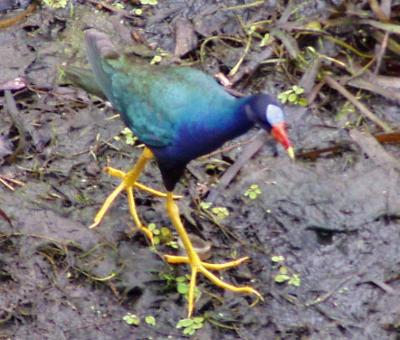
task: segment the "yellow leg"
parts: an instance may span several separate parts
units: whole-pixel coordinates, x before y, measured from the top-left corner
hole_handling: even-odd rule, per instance
[[[237,260],[232,261],[223,263],[224,264],[215,264],[211,263],[203,262],[202,263],[204,267],[210,270],[218,270],[229,269],[237,266],[250,259],[248,258],[250,257],[244,257]],[[173,264],[189,264],[189,258],[185,256],[180,256],[164,255],[164,257],[168,263]]]
[[[191,275],[188,298],[188,318],[191,318],[194,308],[194,293],[195,291],[197,274],[201,273],[209,279],[213,283],[221,288],[235,292],[256,295],[257,299],[263,299],[260,293],[253,288],[249,286],[236,287],[221,280],[217,276],[210,272],[210,270],[220,270],[230,268],[239,265],[248,259],[247,256],[238,260],[229,262],[224,264],[214,264],[202,262],[195,250],[181,221],[179,214],[179,210],[175,202],[174,203],[172,192],[167,192],[167,212],[183,243],[187,256],[172,256],[166,255],[165,258],[168,262],[176,264],[183,263],[189,264],[191,268]]]
[[[158,196],[162,195],[166,196],[166,195],[137,183],[137,180],[148,161],[153,158],[153,154],[149,148],[145,148],[142,154],[135,165],[129,172],[125,173],[116,169],[108,168],[107,172],[112,175],[122,179],[122,181],[112,193],[108,196],[103,205],[94,218],[94,223],[89,227],[92,228],[97,227],[115,199],[121,191],[126,190],[127,192],[130,211],[134,221],[138,228],[143,231],[153,245],[153,235],[147,228],[143,226],[137,214],[134,200],[133,187],[143,188],[147,188],[143,190],[150,191],[153,193],[157,193]]]

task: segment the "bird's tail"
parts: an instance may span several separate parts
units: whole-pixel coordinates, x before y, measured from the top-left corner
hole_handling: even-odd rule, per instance
[[[91,69],[76,67],[78,66],[69,65],[63,68],[65,75],[64,80],[83,89],[89,93],[93,94],[100,98],[107,100],[106,96],[102,89],[99,85],[95,76]]]
[[[112,96],[111,85],[111,76],[107,72],[105,68],[106,66],[106,59],[111,58],[118,58],[119,56],[115,49],[115,48],[107,35],[95,29],[90,29],[85,32],[85,36],[86,48],[89,61],[98,84],[108,99],[111,100]]]

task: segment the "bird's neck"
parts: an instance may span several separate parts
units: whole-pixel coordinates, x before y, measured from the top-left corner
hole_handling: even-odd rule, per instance
[[[233,110],[233,114],[228,116],[224,117],[220,124],[225,127],[222,131],[222,133],[226,141],[230,140],[239,136],[245,133],[254,126],[254,121],[250,120],[246,112],[245,106],[248,102],[250,97],[245,97],[240,99],[237,99]]]
[[[209,152],[219,147],[226,142],[235,138],[245,133],[255,125],[248,117],[246,113],[245,108],[247,102],[247,98],[235,99],[232,98],[232,101],[224,101],[225,106],[221,105],[219,110],[215,112],[209,112],[205,115],[195,118],[195,129],[196,138],[203,144],[208,145],[207,152]]]

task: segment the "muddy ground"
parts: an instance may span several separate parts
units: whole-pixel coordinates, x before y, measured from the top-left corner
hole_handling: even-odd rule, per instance
[[[29,87],[17,90],[12,84],[16,110],[12,115],[12,100],[7,101],[4,91],[0,92],[0,177],[5,183],[0,183],[0,339],[163,339],[184,337],[175,324],[186,315],[185,298],[177,292],[175,278],[188,272],[184,267],[171,267],[161,260],[160,254],[175,252],[166,244],[161,244],[152,252],[144,237],[134,229],[125,196],[121,194],[98,229],[87,229],[103,201],[119,181],[101,172],[106,164],[127,171],[139,154],[142,146],[126,144],[123,124],[109,105],[73,86],[62,84],[60,65],[85,64],[81,33],[85,27],[93,26],[115,35],[125,47],[131,39],[131,32],[139,32],[151,47],[158,46],[189,61],[197,60],[201,41],[213,35],[244,35],[240,23],[279,18],[286,8],[284,1],[266,1],[262,6],[221,11],[222,7],[241,5],[241,1],[160,1],[157,6],[144,5],[142,16],[130,15],[131,3],[123,9],[96,7],[97,1],[82,1],[63,9],[36,8],[27,18],[0,30],[0,84],[24,75]],[[306,108],[287,106],[289,132],[297,150],[320,149],[338,144],[347,146],[334,153],[323,153],[314,158],[300,157],[294,162],[268,141],[223,190],[217,181],[254,140],[258,130],[252,131],[214,155],[193,162],[176,190],[186,198],[179,203],[187,229],[213,244],[212,261],[219,262],[248,255],[252,261],[220,275],[226,280],[238,285],[251,284],[261,292],[265,300],[250,308],[253,298],[220,291],[202,277],[196,315],[205,317],[204,326],[194,336],[199,339],[393,339],[400,338],[400,183],[397,144],[381,147],[358,132],[368,130],[373,132],[381,130],[353,110],[344,120],[337,118],[338,109],[346,100],[327,88],[318,99],[325,104]],[[277,94],[297,83],[301,73],[289,73],[279,63],[263,65],[236,85],[234,89],[247,93],[260,89]],[[212,75],[222,70],[226,75],[241,56],[245,46],[238,43],[224,44],[217,42],[208,50],[203,64],[194,64]],[[137,203],[139,214],[145,223],[172,228],[166,216],[163,201],[138,192]],[[379,117],[395,129],[399,122],[400,105],[377,95],[370,94],[361,98]],[[309,18],[327,18],[342,1],[296,1],[295,5],[303,4],[293,21]],[[194,27],[194,34],[176,51],[177,40],[176,25],[183,17]],[[163,190],[157,164],[150,164],[141,179],[142,183]],[[207,201],[207,192],[213,185],[217,194],[212,206],[228,208],[229,215],[222,219],[199,203]],[[134,327],[123,320],[127,313],[137,314],[141,323]],[[244,193],[255,183],[261,191],[252,200]],[[156,325],[147,324],[144,319],[149,315],[154,316]],[[10,10],[4,17],[12,16],[23,10]]]

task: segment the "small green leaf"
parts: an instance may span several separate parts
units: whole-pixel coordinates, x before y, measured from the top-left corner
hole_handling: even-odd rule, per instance
[[[140,324],[140,320],[136,315],[131,313],[127,313],[123,318],[123,319],[126,323],[130,325],[137,326]]]
[[[189,290],[189,285],[186,283],[181,282],[177,284],[177,289],[178,293],[182,294],[183,295],[187,294]]]
[[[183,334],[185,335],[189,335],[190,336],[195,334],[195,329],[191,326],[189,327],[188,327],[183,330]]]
[[[42,0],[44,4],[51,8],[56,9],[61,8],[65,8],[67,5],[68,1],[66,0]]]
[[[278,283],[282,283],[287,281],[291,278],[287,275],[283,274],[278,274],[274,277],[274,281]]]
[[[299,275],[297,274],[293,274],[289,281],[288,282],[289,285],[292,285],[296,287],[300,287],[301,283],[301,280]]]
[[[322,27],[321,29],[321,23],[317,21],[311,21],[307,23],[304,28],[306,29],[318,31],[321,31]]]
[[[123,10],[125,8],[124,4],[117,2],[113,4],[114,8],[116,8],[118,10]]]
[[[229,216],[229,212],[227,208],[223,207],[215,207],[211,209],[212,213],[218,218],[222,220],[223,219]]]
[[[276,255],[271,257],[271,261],[277,263],[283,262],[285,260],[284,256]]]
[[[212,205],[212,203],[210,202],[201,202],[200,205],[201,208],[205,210],[209,209]]]
[[[304,89],[301,87],[297,86],[293,86],[293,90],[295,93],[295,94],[299,95],[303,93],[304,93]]]
[[[199,329],[203,327],[203,323],[194,323],[191,327],[195,330]]]
[[[176,328],[185,328],[191,326],[193,323],[194,322],[190,319],[182,319],[180,320],[179,320],[176,326]]]
[[[170,237],[171,235],[171,231],[170,229],[166,227],[162,227],[160,230],[162,236],[165,237]]]
[[[299,106],[303,106],[304,107],[308,105],[308,100],[305,98],[300,98],[297,102],[297,103]]]
[[[155,316],[149,315],[145,317],[145,321],[148,325],[155,326],[156,324],[156,319],[153,317]]]
[[[204,317],[195,317],[192,319],[194,323],[199,324],[203,324],[204,320]]]
[[[171,242],[166,243],[166,245],[174,249],[179,249],[179,247],[178,243],[174,241],[169,241]]]
[[[178,276],[180,277],[176,277],[176,282],[187,282],[187,278],[184,276]]]
[[[155,55],[151,61],[150,60],[150,64],[156,64],[161,62],[162,58],[160,55]]]
[[[297,99],[297,95],[295,93],[291,93],[288,97],[288,101],[291,103],[295,103]]]
[[[149,223],[147,227],[149,230],[153,232],[156,228],[156,224],[154,223]]]
[[[286,93],[282,93],[278,95],[278,100],[279,100],[284,104],[286,103],[288,99],[288,95]]]
[[[271,41],[271,37],[269,33],[266,33],[263,37],[259,45],[261,47],[268,46]]]

